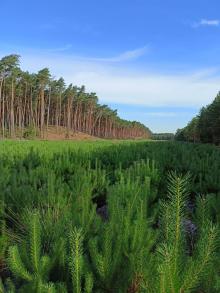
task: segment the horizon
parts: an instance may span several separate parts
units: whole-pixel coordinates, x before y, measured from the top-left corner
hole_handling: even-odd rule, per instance
[[[96,92],[100,101],[117,110],[121,118],[131,120],[137,120],[149,127],[152,132],[175,132],[177,128],[182,128],[198,113],[200,108],[212,102],[220,89],[220,68],[218,58],[220,51],[220,18],[218,14],[219,2],[215,1],[208,2],[195,0],[193,4],[189,0],[177,4],[176,1],[145,1],[141,0],[133,1],[105,1],[100,1],[73,3],[69,0],[64,0],[61,6],[57,0],[45,3],[41,0],[36,3],[31,3],[25,0],[18,2],[2,3],[2,11],[10,11],[10,20],[8,24],[8,15],[3,13],[0,22],[2,27],[0,57],[14,53],[21,55],[21,68],[32,72],[47,67],[56,78],[63,76],[66,82],[85,86],[88,91]]]

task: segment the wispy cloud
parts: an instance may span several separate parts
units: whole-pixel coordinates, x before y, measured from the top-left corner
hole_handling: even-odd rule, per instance
[[[82,63],[89,62],[95,62],[96,64],[109,63],[117,63],[135,60],[145,55],[149,52],[149,45],[148,47],[147,45],[140,48],[135,49],[126,51],[115,56],[103,57],[89,57],[85,56],[73,55],[74,56],[69,55],[69,58],[72,59],[76,60]],[[67,44],[65,45],[60,47],[50,48],[42,50],[35,50],[37,54],[58,53],[62,53],[62,52],[70,50],[73,46],[71,44]]]
[[[88,91],[96,92],[102,103],[129,104],[131,105],[160,106],[200,107],[211,102],[219,90],[220,80],[220,75],[217,68],[206,68],[192,72],[176,73],[161,73],[161,72],[137,70],[134,66],[130,64],[121,63],[117,60],[132,60],[132,58],[137,58],[143,54],[144,50],[137,49],[128,53],[124,53],[113,59],[118,61],[110,62],[102,62],[103,58],[80,58],[67,52],[51,53],[43,51],[37,52],[21,50],[17,52],[22,56],[21,64],[23,69],[36,72],[43,67],[49,67],[52,74],[58,78],[62,75],[67,83],[73,83],[77,85],[85,85]],[[2,51],[2,56],[7,55]],[[164,114],[149,114],[152,115],[162,115]],[[112,58],[107,58],[107,60],[112,60]],[[171,113],[165,115],[174,115]]]
[[[37,71],[43,67],[49,67],[52,73],[57,77],[63,76],[67,83],[73,83],[79,85],[84,84],[88,91],[96,92],[102,103],[109,103],[152,106],[179,106],[200,107],[210,103],[219,90],[220,79],[220,75],[212,70],[205,69],[192,72],[166,74],[151,72],[138,71],[132,67],[119,63],[104,63],[96,60],[82,60],[76,57],[66,54],[49,54],[41,53],[33,54],[29,53],[22,54],[22,68],[26,70]]]
[[[48,49],[45,51],[52,52],[56,52],[54,53],[58,52],[61,52],[66,51],[72,48],[72,45],[70,44],[66,44],[65,46],[61,47],[54,48]]]
[[[129,50],[122,53],[116,56],[103,58],[88,58],[92,61],[96,61],[113,62],[120,62],[134,60],[139,58],[143,56],[147,53],[149,52],[149,46],[146,46],[132,50]],[[87,58],[85,59],[89,60]]]
[[[159,118],[169,118],[167,119],[174,117],[178,117],[183,116],[189,114],[189,112],[179,111],[167,111],[167,109],[169,110],[173,108],[174,107],[163,107],[164,111],[155,111],[151,112],[148,111],[148,107],[144,106],[141,107],[146,110],[145,112],[137,111],[138,112],[132,111],[133,116],[139,117],[144,116],[144,117]],[[133,109],[132,105],[131,107],[131,111]],[[160,107],[157,108],[160,109]],[[149,109],[151,108],[150,106]]]
[[[150,116],[157,117],[162,117],[164,118],[169,117],[167,118],[171,117],[174,117],[179,116],[179,113],[175,112],[148,112],[145,114]]]
[[[201,19],[200,21],[196,22],[195,22],[191,25],[195,28],[203,26],[209,26],[216,27],[220,26],[220,20],[218,19]]]

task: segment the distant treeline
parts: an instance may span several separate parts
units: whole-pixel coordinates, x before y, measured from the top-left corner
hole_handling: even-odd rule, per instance
[[[44,68],[36,73],[23,72],[20,68],[20,56],[13,54],[0,59],[0,134],[2,138],[9,137],[17,137],[15,136],[26,137],[34,133],[43,138],[47,134],[48,126],[54,126],[57,130],[61,127],[65,127],[66,137],[69,137],[71,131],[79,131],[103,138],[148,138],[151,134],[150,130],[144,125],[136,121],[129,121],[121,119],[117,114],[117,110],[113,110],[106,105],[99,105],[96,93],[87,93],[84,86],[78,87],[72,84],[66,85],[62,77],[58,79],[53,78],[48,68]]]
[[[175,137],[176,140],[194,142],[211,143],[219,145],[220,143],[220,91],[213,102],[207,106],[201,109],[199,114],[191,120],[185,128],[177,130]]]
[[[157,140],[174,140],[174,134],[172,133],[153,133],[151,137],[152,139]]]

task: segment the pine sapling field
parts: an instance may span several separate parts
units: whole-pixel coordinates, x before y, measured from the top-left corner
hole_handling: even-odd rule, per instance
[[[73,142],[16,142],[4,141],[0,147],[0,279],[0,292],[17,292],[38,293],[55,292],[63,293],[67,292],[80,293],[103,292],[125,293],[148,292],[153,293],[220,292],[220,257],[219,234],[220,210],[220,149],[214,146],[173,142],[164,142],[126,141],[122,142],[104,141],[71,143]]]

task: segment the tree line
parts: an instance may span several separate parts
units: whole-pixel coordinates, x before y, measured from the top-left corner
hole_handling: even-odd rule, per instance
[[[69,138],[72,131],[78,131],[87,133],[98,137],[105,138],[125,139],[141,137],[142,138],[148,138],[152,132],[144,125],[136,121],[128,121],[120,118],[117,113],[117,110],[113,110],[106,105],[99,104],[96,93],[87,93],[84,86],[79,87],[72,84],[66,85],[62,77],[58,79],[53,78],[48,68],[44,68],[36,73],[31,73],[27,71],[22,71],[20,67],[20,56],[15,54],[3,57],[0,61],[0,132],[2,138],[9,137],[13,138],[18,137],[24,137],[33,132],[43,138],[47,136],[49,126],[54,126],[58,132],[61,127],[65,127],[66,137]]]
[[[220,92],[219,92],[212,103],[201,109],[199,114],[190,121],[184,129],[178,129],[175,136],[176,140],[186,141],[193,142],[212,143],[217,145],[220,144]]]
[[[172,133],[153,133],[151,137],[153,140],[174,140],[174,134]]]

